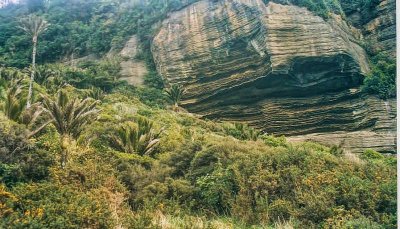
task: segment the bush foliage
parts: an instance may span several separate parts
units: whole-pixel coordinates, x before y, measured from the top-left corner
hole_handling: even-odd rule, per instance
[[[364,80],[363,90],[368,93],[375,94],[379,96],[380,98],[385,99],[396,97],[396,65],[395,60],[391,58],[383,53],[376,55],[372,60],[372,67],[371,71]]]
[[[396,228],[396,169],[394,159],[369,150],[362,154],[360,161],[349,159],[339,150],[308,142],[294,144],[281,137],[251,134],[255,131],[244,125],[204,121],[185,113],[178,113],[145,105],[132,96],[112,92],[105,96],[102,103],[98,105],[100,112],[98,119],[84,128],[77,142],[69,147],[70,159],[63,170],[56,161],[60,159],[59,136],[51,125],[38,135],[34,141],[25,139],[25,127],[3,117],[1,130],[2,138],[0,149],[5,149],[0,167],[1,187],[0,199],[1,201],[2,227],[54,227],[77,228],[81,227],[110,228],[120,224],[130,228],[159,227],[165,221],[174,226],[193,226],[195,220],[203,225],[213,225],[217,228],[230,225],[239,228],[261,225],[276,227],[282,224],[304,228],[328,228],[347,227]],[[159,136],[159,142],[150,155],[141,155],[131,151],[120,152],[109,141],[110,131],[126,122],[136,123],[141,115],[145,115],[153,124],[147,128],[158,130],[160,126],[165,127]],[[83,92],[75,95],[85,96]]]
[[[285,138],[264,134],[242,123],[216,122],[200,119],[191,114],[165,109],[166,99],[162,91],[162,82],[155,71],[151,71],[145,81],[150,87],[135,88],[119,81],[119,59],[105,58],[101,61],[83,61],[80,65],[48,63],[75,58],[89,54],[102,55],[113,49],[120,49],[123,41],[133,34],[137,34],[143,50],[136,58],[144,59],[151,70],[155,68],[150,53],[150,37],[157,29],[155,25],[172,10],[179,8],[192,1],[146,1],[134,6],[128,1],[59,1],[35,1],[21,7],[11,7],[1,11],[0,24],[0,92],[3,96],[12,86],[11,80],[23,85],[28,71],[10,67],[27,67],[30,62],[30,41],[28,37],[14,29],[15,24],[10,15],[22,15],[28,12],[43,15],[52,24],[39,42],[38,61],[33,101],[43,108],[42,98],[52,98],[61,90],[78,102],[91,97],[102,101],[92,105],[94,117],[79,123],[79,133],[66,142],[62,141],[64,124],[69,123],[71,128],[78,126],[72,116],[84,113],[87,109],[66,110],[66,117],[59,119],[59,125],[49,124],[31,137],[31,126],[19,118],[13,118],[6,114],[7,97],[0,96],[0,205],[0,228],[292,228],[396,228],[396,159],[368,149],[357,158],[348,157],[339,146],[328,147],[312,142],[292,143]],[[366,90],[385,98],[393,95],[393,63],[386,59],[378,58],[365,84]],[[291,3],[307,7],[323,17],[329,12],[342,12],[335,1],[293,1]],[[60,114],[61,110],[54,105],[51,112],[36,113],[34,120],[45,121],[48,114]],[[68,160],[60,167],[62,152],[68,152]],[[23,100],[26,93],[21,91],[17,100]]]

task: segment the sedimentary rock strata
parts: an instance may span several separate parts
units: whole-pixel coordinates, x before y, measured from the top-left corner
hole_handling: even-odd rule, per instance
[[[325,20],[300,7],[289,5],[282,5],[271,2],[265,4],[260,0],[224,0],[220,1],[202,0],[172,14],[163,23],[153,42],[152,51],[159,72],[167,84],[179,83],[187,89],[182,103],[184,107],[207,118],[238,121],[245,121],[257,128],[270,133],[294,136],[307,134],[358,131],[377,132],[374,128],[380,120],[392,119],[385,115],[373,115],[370,111],[376,109],[380,111],[383,102],[373,97],[366,97],[360,93],[358,88],[364,75],[369,71],[367,56],[360,44],[361,33],[337,16]],[[368,148],[371,144],[366,143],[357,148]]]
[[[138,50],[138,44],[136,36],[132,36],[127,42],[124,47],[119,54],[124,60],[120,63],[121,69],[121,79],[126,81],[130,84],[136,86],[143,85],[144,80],[144,76],[148,73],[146,65],[144,61],[136,60],[135,58],[137,54]]]
[[[387,52],[394,57],[396,56],[396,0],[367,1],[353,0],[340,0],[343,9],[350,23],[359,28],[364,36],[366,44],[366,48],[371,49],[370,51],[376,53],[384,51]]]

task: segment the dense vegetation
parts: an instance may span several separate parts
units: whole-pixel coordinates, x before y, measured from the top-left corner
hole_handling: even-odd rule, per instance
[[[94,55],[101,56],[110,51],[121,49],[126,40],[133,34],[137,34],[144,51],[137,56],[151,63],[151,55],[149,51],[150,41],[153,34],[157,29],[157,24],[166,17],[169,12],[183,7],[197,0],[153,0],[136,2],[124,0],[114,1],[108,0],[104,1],[92,0],[75,0],[71,1],[57,0],[48,1],[42,0],[31,1],[23,7],[16,6],[3,9],[0,13],[0,57],[0,65],[19,67],[25,67],[29,65],[31,56],[29,37],[17,29],[17,18],[29,13],[42,14],[52,26],[46,32],[40,42],[38,53],[38,63],[64,61],[88,55]],[[341,4],[347,4],[347,1],[327,0],[276,0],[277,3],[298,5],[306,8],[320,16],[327,18],[331,12],[344,15]],[[378,3],[373,0],[351,1],[359,8],[370,8]]]
[[[166,17],[167,13],[187,4],[191,1],[165,0],[167,1],[156,0],[137,3],[130,1],[122,1],[75,0],[71,1],[57,0],[52,0],[50,5],[45,4],[43,0],[36,0],[34,4],[10,7],[2,10],[0,14],[0,54],[0,65],[19,67],[29,66],[31,49],[29,37],[17,28],[18,22],[16,18],[21,17],[29,12],[41,15],[52,25],[43,35],[38,48],[38,63],[65,61],[88,55],[102,56],[111,50],[121,49],[127,39],[133,34],[137,34],[145,52],[139,54],[138,58],[151,59],[149,51],[150,38],[156,28],[154,25]]]
[[[149,49],[149,38],[156,29],[154,25],[170,11],[187,4],[181,1],[153,1],[133,6],[127,1],[71,1],[53,0],[51,6],[42,1],[36,0],[26,7],[13,7],[3,10],[0,21],[0,127],[0,228],[151,228],[396,228],[396,159],[371,150],[365,151],[360,157],[346,154],[337,146],[327,147],[313,142],[291,143],[284,138],[263,134],[242,123],[219,123],[200,119],[179,107],[179,101],[185,90],[177,84],[162,93],[162,83],[155,72]],[[95,61],[82,61],[78,64],[63,63],[59,61],[92,54],[101,56],[113,49],[118,49],[131,34],[137,34],[144,51],[137,56],[147,62],[150,72],[146,82],[152,87],[135,88],[119,80],[119,58],[105,58]],[[38,39],[38,63],[34,75],[32,107],[26,108],[28,92],[32,46],[31,38],[16,28],[17,22],[11,15],[24,15],[28,12],[33,12],[47,19],[51,26]],[[393,65],[388,60],[377,56],[367,89],[385,96],[392,95],[393,88],[376,85],[376,77],[392,82]]]
[[[372,68],[371,71],[364,81],[363,89],[365,92],[379,95],[380,98],[385,99],[396,97],[396,61],[385,54],[381,53],[372,58],[371,64]]]
[[[3,83],[3,108],[0,114],[0,179],[2,184],[0,190],[2,226],[19,228],[34,227],[78,228],[82,227],[107,228],[122,225],[128,228],[185,227],[190,225],[199,228],[246,228],[252,225],[270,227],[290,226],[304,228],[325,227],[396,228],[396,159],[368,150],[360,159],[348,157],[337,147],[330,148],[310,142],[295,144],[286,142],[285,138],[264,135],[242,124],[222,123],[201,120],[189,114],[147,106],[139,101],[135,90],[121,83],[115,84],[110,91],[105,91],[93,81],[86,81],[89,89],[79,89],[81,80],[96,76],[89,74],[77,75],[71,83],[57,84],[44,80],[35,85],[35,103],[44,110],[33,124],[28,125],[21,119],[8,117],[5,103],[14,96],[22,98],[26,95],[27,80],[18,80],[24,73],[14,69],[2,69],[2,77],[14,78],[11,83]],[[58,119],[54,116],[68,117],[71,110],[82,110],[83,99],[97,102],[84,110],[96,109],[96,119],[90,118],[80,122],[80,129],[72,129],[75,117]],[[61,72],[56,74],[60,81],[68,81],[70,68],[57,65]],[[34,135],[28,134],[50,118],[51,123]],[[21,92],[14,95],[11,89],[17,85],[21,85]],[[15,110],[22,115],[26,113],[24,106],[16,106]],[[89,69],[76,69],[73,71],[84,72]]]

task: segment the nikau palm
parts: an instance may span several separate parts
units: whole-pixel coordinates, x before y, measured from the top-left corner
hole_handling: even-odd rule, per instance
[[[22,81],[18,80],[20,81],[12,82],[5,96],[4,101],[1,107],[7,118],[8,118],[21,124],[24,124],[27,128],[26,137],[29,138],[40,132],[44,128],[49,124],[49,121],[44,117],[42,115],[43,110],[40,103],[32,104],[30,108],[26,109],[25,110],[24,97],[22,96],[24,87],[19,83]]]
[[[19,79],[21,75],[19,71],[17,69],[13,68],[8,68],[0,67],[0,80],[4,81],[13,82],[15,80]]]
[[[35,73],[36,55],[37,44],[38,40],[38,36],[42,33],[48,28],[49,24],[42,18],[38,16],[34,15],[31,15],[27,17],[20,20],[20,25],[19,27],[29,35],[32,36],[33,49],[32,54],[32,68],[31,72],[29,88],[26,107],[29,108],[31,105],[31,100]]]
[[[99,111],[96,107],[98,102],[93,100],[94,99],[88,98],[83,100],[79,99],[70,99],[66,93],[60,90],[55,101],[45,96],[43,102],[44,112],[48,114],[50,118],[50,123],[52,123],[56,128],[61,137],[60,139],[61,143],[62,152],[61,159],[61,164],[64,168],[67,161],[67,150],[70,143],[71,139],[77,139],[79,136],[85,125],[92,121],[97,115]]]
[[[37,134],[49,124],[52,122],[47,116],[43,115],[44,111],[41,103],[35,103],[30,106],[30,108],[24,110],[20,116],[19,119],[19,123],[24,124],[27,128],[29,130],[26,137],[30,138]]]
[[[151,154],[159,143],[159,136],[161,132],[155,133],[153,130],[153,125],[151,121],[146,118],[142,117],[136,118],[136,123],[132,122],[127,122],[121,125],[115,132],[111,137],[112,145],[118,150],[127,153],[135,153],[141,155],[147,155]]]
[[[105,95],[104,91],[99,88],[95,87],[92,87],[87,91],[86,96],[89,97],[90,97],[97,100],[101,100],[104,99]]]
[[[173,108],[174,110],[178,108],[180,102],[182,97],[185,92],[185,90],[181,85],[173,84],[170,88],[165,90],[165,92],[167,96],[171,101],[173,104]]]
[[[18,79],[20,78],[20,74],[18,70],[12,68],[8,68],[0,67],[0,99],[4,97],[5,99],[6,97],[6,95],[5,94],[7,90],[6,89],[13,86],[12,84],[16,84],[14,83],[19,82]]]
[[[2,109],[7,117],[12,120],[17,121],[22,113],[24,109],[24,105],[22,101],[22,98],[23,86],[21,86],[20,81],[18,81],[13,83],[7,91],[5,97],[4,103],[3,104]]]
[[[47,81],[51,78],[56,77],[60,77],[61,75],[61,71],[58,69],[49,65],[38,65],[34,70],[35,77],[34,75],[34,77],[36,82],[42,85],[46,84]],[[31,74],[32,69],[28,69],[28,72]]]

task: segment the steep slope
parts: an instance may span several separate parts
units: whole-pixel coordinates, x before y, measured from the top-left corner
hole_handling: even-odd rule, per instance
[[[152,52],[159,72],[168,84],[180,83],[188,90],[183,102],[184,107],[207,118],[216,118],[224,120],[245,121],[257,128],[270,133],[294,136],[308,134],[324,133],[322,137],[306,136],[327,143],[341,144],[353,151],[358,152],[370,147],[387,152],[394,152],[395,140],[395,125],[392,114],[382,112],[385,103],[373,97],[364,98],[358,88],[364,75],[369,71],[367,56],[360,44],[361,32],[355,28],[351,27],[337,15],[325,20],[302,8],[291,5],[282,5],[271,2],[265,4],[259,0],[246,0],[220,1],[202,0],[172,14],[163,23],[153,42]],[[391,111],[395,110],[394,101],[389,101]],[[377,136],[382,139],[381,144],[373,141]],[[349,134],[354,131],[364,131],[363,134]],[[376,127],[380,123],[384,123],[382,128]]]

